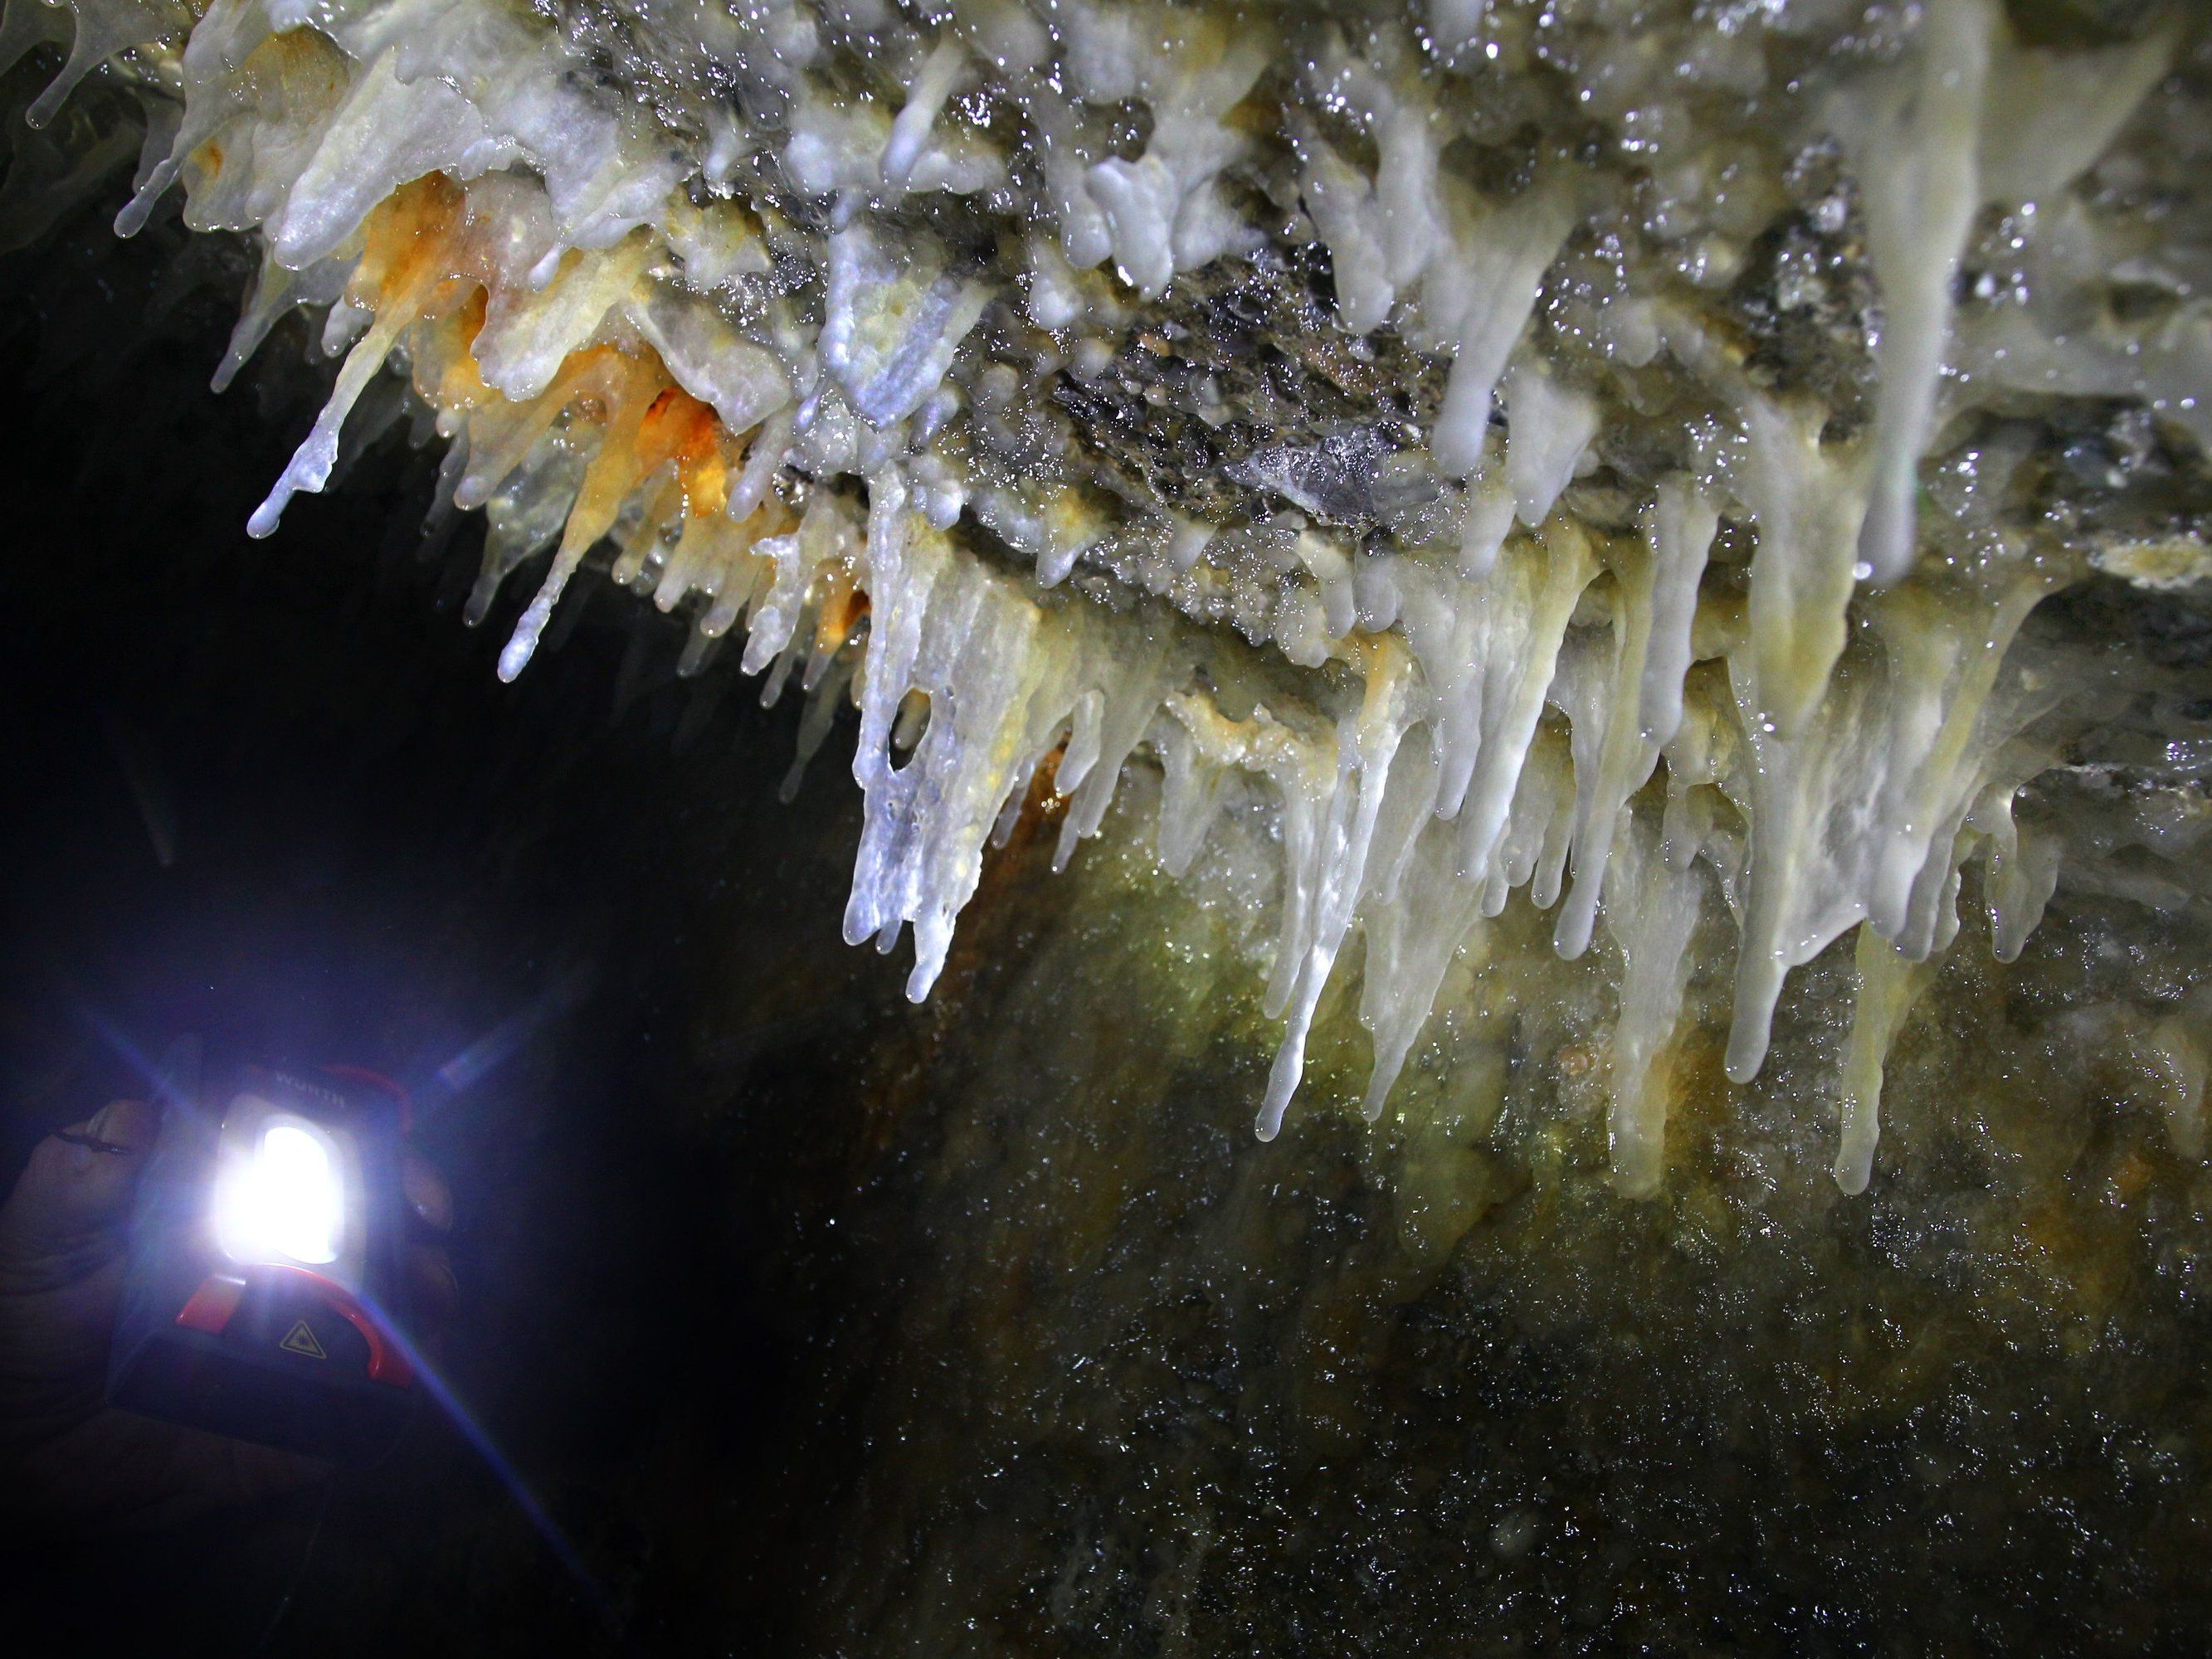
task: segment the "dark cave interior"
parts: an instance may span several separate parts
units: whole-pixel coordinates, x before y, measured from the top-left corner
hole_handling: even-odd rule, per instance
[[[46,1541],[0,1566],[28,1653],[97,1653],[1470,1652],[1531,1650],[2202,1650],[2207,1406],[2193,1255],[2212,1188],[2164,1155],[2145,1114],[2112,1111],[2083,1135],[2073,1196],[2136,1164],[2166,1212],[2117,1246],[2148,1340],[2117,1316],[2081,1355],[2015,1340],[2031,1321],[1942,1282],[1941,1206],[1980,1177],[1966,1155],[1798,1226],[1696,1234],[1693,1190],[1638,1208],[1615,1200],[1590,1131],[1561,1156],[1579,1187],[1499,1183],[1457,1255],[1408,1269],[1365,1129],[1318,1112],[1266,1149],[1247,1130],[1266,1058],[1176,1014],[1231,980],[1162,989],[1042,896],[1049,836],[995,854],[933,1001],[904,1001],[902,963],[838,942],[859,809],[833,740],[792,805],[775,800],[799,720],[730,668],[678,678],[682,629],[595,584],[570,597],[552,648],[513,687],[491,672],[512,611],[465,629],[469,547],[419,552],[429,455],[389,433],[265,544],[241,533],[317,380],[288,329],[224,398],[204,389],[239,277],[211,239],[113,244],[95,212],[15,270],[0,362],[21,417],[0,458],[16,535],[0,626],[2,1150],[12,1170],[40,1134],[134,1085],[123,1048],[199,1030],[272,1053],[348,1058],[422,1085],[434,1101],[417,1139],[454,1186],[463,1313],[445,1340],[451,1380],[589,1571],[580,1584],[464,1434],[430,1418],[386,1464],[315,1493],[178,1533]],[[1932,1332],[1899,1407],[1824,1415],[1832,1400]],[[449,1097],[429,1080],[489,1038],[513,1051]],[[1731,1261],[1789,1281],[1771,1304],[1729,1299]],[[1820,1299],[1804,1237],[1862,1276]],[[1088,1024],[1057,1042],[1051,999],[1084,997]],[[1563,1237],[1587,1252],[1547,1282],[1541,1253]],[[1848,1297],[1927,1315],[1908,1334]]]

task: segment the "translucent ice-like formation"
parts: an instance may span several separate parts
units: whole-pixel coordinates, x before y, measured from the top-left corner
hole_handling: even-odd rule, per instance
[[[2052,835],[2014,822],[2014,797],[2099,699],[2100,678],[2012,651],[2033,606],[2107,556],[2132,507],[2124,469],[2062,520],[2041,508],[2052,452],[2038,423],[2070,398],[2131,404],[2180,444],[2212,440],[2207,201],[2185,159],[2212,147],[2196,83],[2161,79],[2206,40],[2180,6],[2085,43],[2022,40],[1998,0],[1936,0],[1901,13],[1809,0],[1754,8],[1613,3],[1244,8],[1132,0],[956,0],[929,16],[768,0],[735,12],[628,0],[213,0],[202,15],[143,0],[75,0],[76,43],[39,114],[102,63],[165,112],[122,231],[181,182],[189,224],[258,234],[264,264],[219,381],[291,305],[327,306],[326,341],[344,354],[330,399],[249,527],[270,534],[291,496],[329,482],[349,410],[387,365],[400,367],[450,444],[443,502],[491,517],[472,621],[522,564],[551,556],[499,662],[519,675],[585,559],[695,624],[699,653],[742,623],[746,669],[808,688],[807,747],[849,687],[866,809],[846,936],[915,944],[910,994],[927,994],[992,836],[1044,768],[1067,803],[1060,859],[1097,830],[1133,755],[1162,769],[1161,861],[1188,870],[1227,801],[1267,805],[1280,905],[1266,1004],[1288,1027],[1257,1121],[1277,1133],[1323,994],[1359,938],[1379,1114],[1458,952],[1479,954],[1514,893],[1557,912],[1554,944],[1618,983],[1609,1083],[1616,1169],[1631,1191],[1656,1184],[1685,992],[1723,914],[1737,931],[1729,1075],[1757,1073],[1787,974],[1859,928],[1838,1182],[1867,1182],[1884,1052],[1956,927],[1961,864],[1980,854],[1999,955],[2015,955],[2062,875]]]

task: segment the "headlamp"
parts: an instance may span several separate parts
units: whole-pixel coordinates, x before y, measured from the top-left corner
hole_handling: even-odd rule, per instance
[[[359,1246],[348,1234],[348,1224],[358,1209],[358,1196],[349,1205],[349,1146],[312,1121],[252,1096],[240,1096],[223,1126],[215,1187],[213,1218],[216,1238],[226,1255],[240,1266],[291,1264],[343,1271],[339,1266],[342,1250],[351,1267]]]
[[[232,1067],[214,1091],[173,1083],[163,1104],[163,1127],[141,1182],[132,1226],[131,1260],[111,1360],[109,1401],[143,1413],[343,1462],[368,1462],[389,1446],[416,1409],[413,1370],[392,1322],[399,1314],[404,1096],[371,1074],[343,1068],[286,1068],[248,1065]]]

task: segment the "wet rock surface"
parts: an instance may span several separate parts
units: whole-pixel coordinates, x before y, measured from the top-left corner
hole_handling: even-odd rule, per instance
[[[1607,1185],[1589,1053],[1546,990],[1494,1000],[1487,1045],[1429,1117],[1376,1134],[1338,1115],[1251,1148],[1225,1105],[1264,1062],[1263,1023],[1225,959],[1223,921],[1184,910],[1137,873],[1080,875],[1088,919],[1048,921],[1021,964],[974,999],[860,1198],[824,1217],[795,1282],[825,1316],[823,1443],[853,1448],[852,1485],[817,1514],[825,1593],[811,1602],[816,1649],[854,1652],[1540,1651],[2191,1650],[2207,1612],[2191,1565],[2205,1526],[2203,1267],[2212,1181],[2172,1153],[2159,1122],[2083,1065],[2067,1033],[2114,969],[2033,951],[2012,970],[1954,967],[1899,1045],[1892,1085],[1908,1100],[1867,1197],[1844,1199],[1826,1180],[1821,1135],[1787,1109],[1793,1074],[1737,1099],[1704,1053],[1687,1146],[1660,1199],[1632,1203]],[[1822,963],[1784,1019],[1835,1031],[1842,964]],[[2138,937],[2133,963],[2186,971],[2188,941]],[[1161,931],[1167,964],[1127,947]]]
[[[470,1303],[448,1363],[494,1445],[545,1502],[595,1589],[566,1574],[464,1436],[438,1425],[330,1504],[9,1562],[9,1606],[31,1651],[248,1651],[289,1595],[269,1651],[853,1654],[2202,1651],[2212,1501],[2204,1289],[2212,1182],[2169,1121],[2209,964],[2186,896],[2138,885],[2202,875],[2207,619],[2197,596],[2091,584],[2036,619],[2136,664],[2117,713],[2038,786],[2038,810],[2109,851],[2008,966],[1992,962],[1970,871],[1965,933],[1899,1030],[1869,1192],[1846,1198],[1830,1180],[1855,969],[1845,942],[1791,981],[1767,1069],[1743,1088],[1722,1075],[1726,953],[1692,976],[1659,1194],[1624,1199],[1608,1171],[1603,1042],[1613,992],[1550,956],[1547,919],[1516,896],[1489,945],[1516,972],[1462,962],[1379,1127],[1356,1115],[1370,1042],[1340,990],[1316,1023],[1307,1107],[1267,1146],[1249,1128],[1276,1039],[1251,962],[1268,894],[1238,884],[1237,839],[1270,834],[1262,814],[1232,812],[1213,878],[1186,888],[1154,866],[1152,786],[1134,777],[1097,845],[1053,875],[1054,807],[1040,790],[995,852],[931,1003],[905,1004],[898,965],[836,943],[859,823],[844,723],[792,805],[774,800],[797,724],[726,662],[678,679],[682,634],[596,583],[520,688],[489,672],[520,594],[471,635],[458,621],[477,547],[417,552],[424,469],[390,426],[343,489],[270,548],[236,534],[285,444],[260,416],[319,387],[292,340],[222,404],[197,392],[228,318],[169,245],[119,256],[80,226],[60,234],[4,348],[34,434],[8,458],[26,545],[84,551],[25,562],[6,619],[10,799],[5,834],[9,1147],[128,1080],[78,1010],[146,1035],[212,1022],[270,1045],[335,1047],[394,1069],[433,1066],[564,984],[587,986],[424,1138],[462,1194],[457,1258]],[[172,803],[175,864],[158,864],[131,775],[143,763]],[[2125,470],[2156,461],[2100,419],[2067,463]]]

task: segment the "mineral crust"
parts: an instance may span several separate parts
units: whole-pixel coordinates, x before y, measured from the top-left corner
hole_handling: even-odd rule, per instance
[[[1236,930],[1284,1030],[1256,1123],[1272,1139],[1299,1086],[1316,1013],[1350,980],[1372,1049],[1366,1113],[1449,1085],[1465,1000],[1532,978],[1537,933],[1582,969],[1615,1176],[1631,1194],[1659,1185],[1698,1033],[1723,1024],[1726,1079],[1757,1078],[1790,977],[1850,934],[1853,1012],[1832,1075],[1801,1106],[1839,1102],[1834,1179],[1856,1193],[1874,1167],[1885,1057],[1969,908],[1998,961],[2014,959],[2058,889],[2202,926],[2212,721],[2201,647],[2151,651],[2206,580],[2212,408],[2212,21],[2180,3],[1547,0],[1174,4],[1117,0],[72,0],[71,14],[12,0],[1,58],[68,38],[34,127],[95,75],[139,100],[145,140],[125,234],[180,191],[187,226],[250,237],[261,268],[218,382],[294,307],[310,307],[337,372],[327,403],[249,526],[268,536],[297,494],[324,489],[363,395],[396,373],[446,447],[440,501],[488,518],[475,620],[516,572],[535,585],[499,662],[521,674],[586,562],[690,624],[689,671],[741,634],[743,668],[815,698],[807,745],[849,695],[866,810],[844,934],[889,950],[911,929],[915,999],[937,981],[985,854],[1041,780],[1064,805],[1059,860],[1097,830],[1132,768],[1156,778],[1158,860],[1209,902],[1272,919]],[[2200,1156],[2212,1014],[2197,978],[2105,1021],[2184,1156]]]

